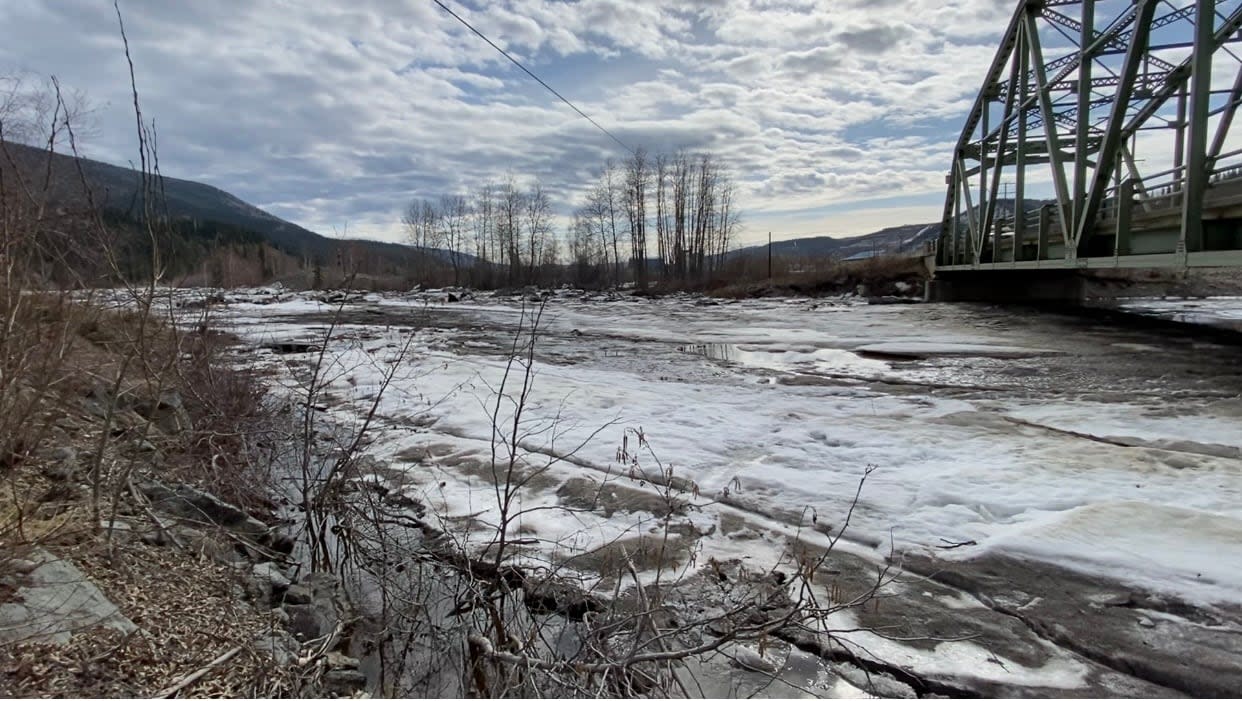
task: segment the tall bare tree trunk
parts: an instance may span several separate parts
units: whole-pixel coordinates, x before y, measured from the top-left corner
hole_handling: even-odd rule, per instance
[[[646,208],[647,188],[650,179],[649,166],[645,149],[639,148],[628,161],[625,181],[626,191],[626,210],[630,228],[631,242],[631,258],[636,286],[641,290],[647,287],[646,271],[647,244],[646,239]]]

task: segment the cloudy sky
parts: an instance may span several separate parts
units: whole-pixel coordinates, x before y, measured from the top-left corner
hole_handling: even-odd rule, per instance
[[[1010,0],[448,0],[447,4],[628,144],[653,150],[711,150],[726,162],[740,185],[746,239],[864,233],[889,225],[937,220],[950,150],[1014,5]],[[429,0],[121,0],[145,114],[156,121],[163,172],[219,186],[260,207],[322,233],[398,239],[400,211],[411,198],[459,192],[508,175],[540,179],[565,213],[573,208],[605,158],[624,158],[624,151]],[[114,10],[107,0],[5,0],[0,5],[0,73],[55,74],[63,84],[85,92],[94,108],[87,156],[122,164],[132,160],[135,149],[125,64]]]

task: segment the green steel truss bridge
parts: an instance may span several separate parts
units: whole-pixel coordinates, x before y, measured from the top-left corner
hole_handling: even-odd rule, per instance
[[[938,277],[965,279],[983,271],[1242,266],[1242,128],[1233,128],[1242,93],[1242,0],[1024,0],[1017,6],[955,147],[939,239],[930,262]]]

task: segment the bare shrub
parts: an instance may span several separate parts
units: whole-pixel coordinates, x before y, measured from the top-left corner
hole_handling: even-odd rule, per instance
[[[183,474],[194,474],[209,491],[229,501],[250,509],[271,510],[271,495],[275,492],[272,469],[279,450],[278,441],[283,437],[281,420],[276,416],[264,382],[252,371],[237,367],[227,353],[237,340],[211,329],[205,313],[196,330],[186,335],[183,354],[176,368],[189,424],[184,439],[184,450],[179,453],[175,463]]]

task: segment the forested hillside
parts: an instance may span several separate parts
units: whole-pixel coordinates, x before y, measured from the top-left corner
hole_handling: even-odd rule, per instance
[[[419,282],[439,282],[445,254],[395,243],[327,238],[269,214],[217,188],[173,177],[145,178],[140,171],[4,141],[0,157],[0,184],[9,193],[38,192],[44,220],[53,224],[59,240],[55,246],[41,246],[35,257],[44,280],[93,284],[118,279],[143,279],[157,265],[164,281],[176,284],[251,285],[277,281],[303,286],[334,285],[351,276],[359,286],[403,288]]]

